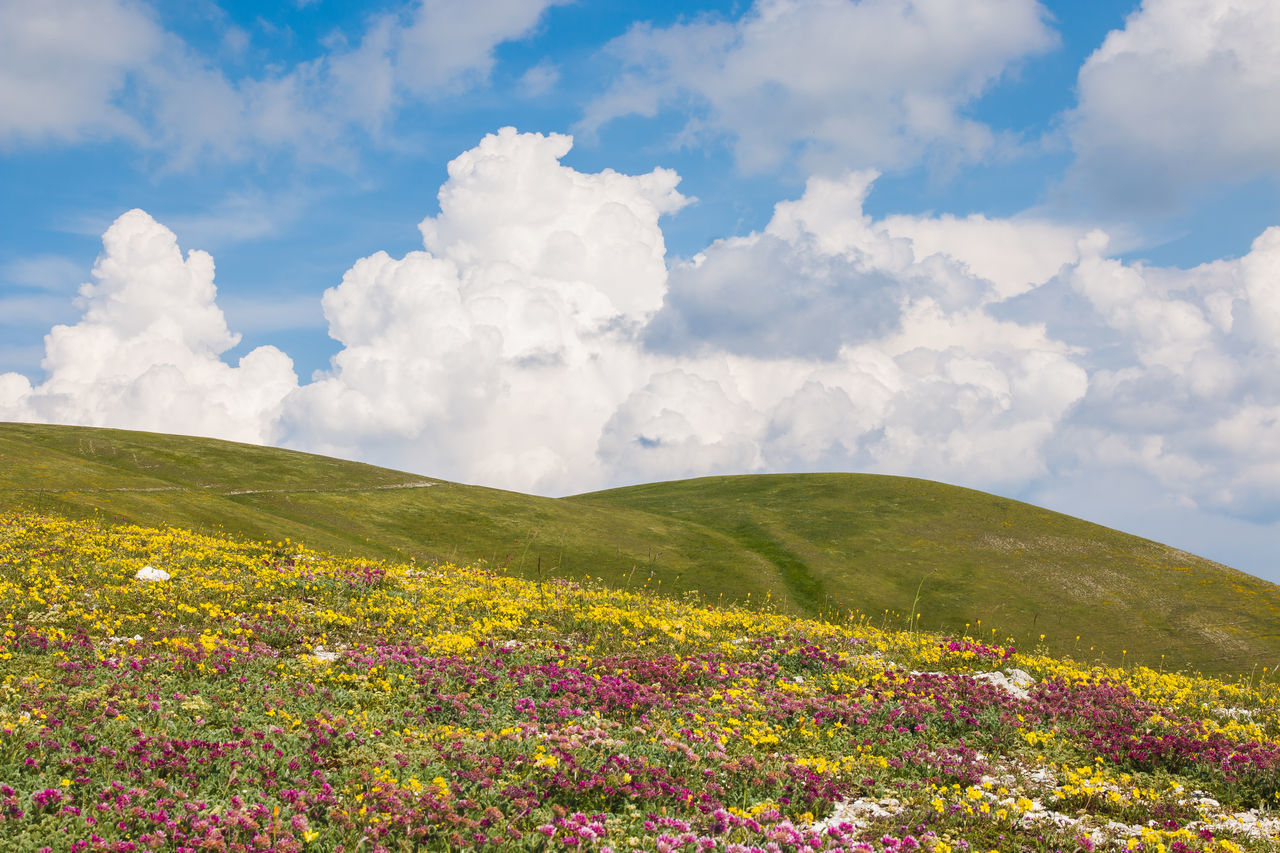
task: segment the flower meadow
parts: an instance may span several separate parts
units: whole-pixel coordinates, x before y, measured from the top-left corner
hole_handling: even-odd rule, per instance
[[[693,851],[1276,851],[1280,838],[1280,691],[1263,677],[1228,683],[1140,668],[1122,669],[1058,659],[978,638],[886,630],[855,616],[818,621],[605,588],[589,580],[529,582],[480,568],[387,563],[326,556],[289,542],[251,543],[120,524],[11,513],[0,518],[0,847],[16,851],[399,851],[404,850]]]

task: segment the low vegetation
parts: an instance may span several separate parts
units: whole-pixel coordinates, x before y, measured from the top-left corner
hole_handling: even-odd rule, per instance
[[[615,590],[650,590],[678,598],[695,589],[711,604],[735,604],[809,617],[860,610],[875,625],[911,627],[1002,642],[1009,638],[1083,660],[1128,663],[1232,677],[1280,663],[1280,586],[1148,540],[995,495],[918,479],[858,474],[825,474],[722,477],[654,484],[557,499],[471,486],[304,453],[190,437],[64,426],[0,423],[0,508],[188,529],[247,538],[291,538],[332,554],[393,560],[478,565],[532,579],[579,580],[586,573]]]
[[[90,519],[11,513],[0,519],[0,826],[0,849],[20,851],[382,851],[415,850],[810,851],[1273,851],[1280,841],[1280,691],[1265,667],[1249,679],[1225,682],[1146,668],[1081,663],[961,632],[948,636],[832,611],[822,620],[607,588],[595,580],[529,580],[483,569],[324,555],[287,540],[255,542]]]

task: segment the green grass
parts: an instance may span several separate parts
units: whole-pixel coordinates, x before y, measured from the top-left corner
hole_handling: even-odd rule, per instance
[[[179,526],[249,538],[294,539],[331,552],[433,562],[478,563],[536,576],[540,562],[544,577],[595,575],[614,585],[688,592],[695,576],[713,600],[781,598],[783,587],[771,562],[742,550],[724,535],[700,526],[648,512],[589,505],[449,482],[316,455],[208,439],[117,430],[22,424],[0,424],[0,508],[25,508],[77,517],[97,514],[143,524]]]
[[[1106,659],[1224,674],[1280,664],[1280,587],[1167,546],[1034,506],[976,491],[913,478],[850,474],[811,474],[707,478],[632,487],[571,498],[573,502],[647,512],[690,522],[721,533],[772,563],[800,611],[861,609],[874,621],[900,627],[910,624],[913,600],[921,628],[1014,639],[1027,647],[1043,640],[1050,651],[1091,659],[1105,653]]]
[[[290,538],[332,552],[505,567],[528,578],[596,576],[612,587],[648,588],[679,596],[698,592],[707,601],[756,603],[799,614],[860,611],[876,625],[917,627],[1038,645],[1060,654],[1236,675],[1280,664],[1280,587],[1175,549],[1013,500],[925,480],[862,474],[757,475],[661,483],[553,499],[453,483],[310,454],[191,437],[61,426],[0,424],[0,506],[186,527],[250,538]]]

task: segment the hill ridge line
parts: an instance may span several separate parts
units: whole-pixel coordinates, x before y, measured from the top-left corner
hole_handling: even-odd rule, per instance
[[[217,491],[210,487],[167,486],[149,487],[89,487],[73,489],[63,488],[24,488],[0,487],[0,492],[43,493],[58,494],[83,493],[106,493],[205,492],[222,496],[232,496],[248,494],[283,493],[344,493],[383,490],[422,488],[435,486],[440,483],[433,481],[419,481],[410,483],[384,484],[355,487],[318,488],[247,489],[224,491]]]
[[[1014,499],[916,478],[848,472],[703,477],[550,499],[310,454],[189,437],[72,427],[0,424],[0,509],[83,518],[104,513],[118,521],[225,533],[257,541],[289,538],[315,549],[370,558],[491,567],[528,579],[593,577],[618,590],[649,588],[671,597],[700,596],[707,602],[744,603],[752,609],[900,624],[960,636],[980,631],[985,638],[1103,660],[1119,660],[1163,668],[1240,675],[1280,659],[1280,586],[1185,552]]]

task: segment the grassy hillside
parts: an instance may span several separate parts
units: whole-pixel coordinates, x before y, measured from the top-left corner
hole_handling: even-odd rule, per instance
[[[505,567],[528,578],[595,576],[616,589],[653,589],[678,597],[697,589],[708,602],[747,602],[801,615],[857,611],[877,626],[927,628],[1035,646],[1080,657],[1237,674],[1280,663],[1280,587],[1156,543],[993,495],[916,479],[850,474],[723,477],[633,487],[556,500],[458,484],[309,454],[196,438],[87,428],[0,423],[0,506],[192,528],[250,538],[292,539],[333,553]]]
[[[922,626],[937,630],[1012,637],[1027,646],[1042,641],[1054,652],[1169,666],[1192,666],[1220,673],[1280,663],[1280,586],[1167,546],[1034,506],[977,491],[914,478],[848,474],[813,474],[707,478],[639,486],[575,497],[573,503],[642,511],[689,522],[716,532],[773,564],[800,612],[861,608],[874,620],[901,626],[910,624],[913,605]]]
[[[742,549],[718,532],[657,514],[571,502],[449,482],[311,454],[201,438],[93,428],[4,423],[0,425],[0,508],[24,508],[78,517],[98,515],[136,523],[177,525],[250,538],[292,539],[339,554],[359,554],[425,562],[453,561],[505,567],[532,577],[579,577],[588,573],[618,587],[652,587],[679,594],[699,585],[714,600],[782,598],[785,588],[769,561]]]
[[[854,620],[807,620],[775,613],[705,606],[567,581],[537,583],[469,567],[433,567],[327,555],[297,546],[235,541],[182,531],[0,512],[0,613],[10,614],[0,641],[0,849],[17,853],[408,851],[596,851],[600,853],[1076,853],[1093,850],[1162,853],[1274,853],[1280,843],[1280,694],[1272,672],[1231,684],[1136,667],[1091,666],[969,638],[880,629]]]

